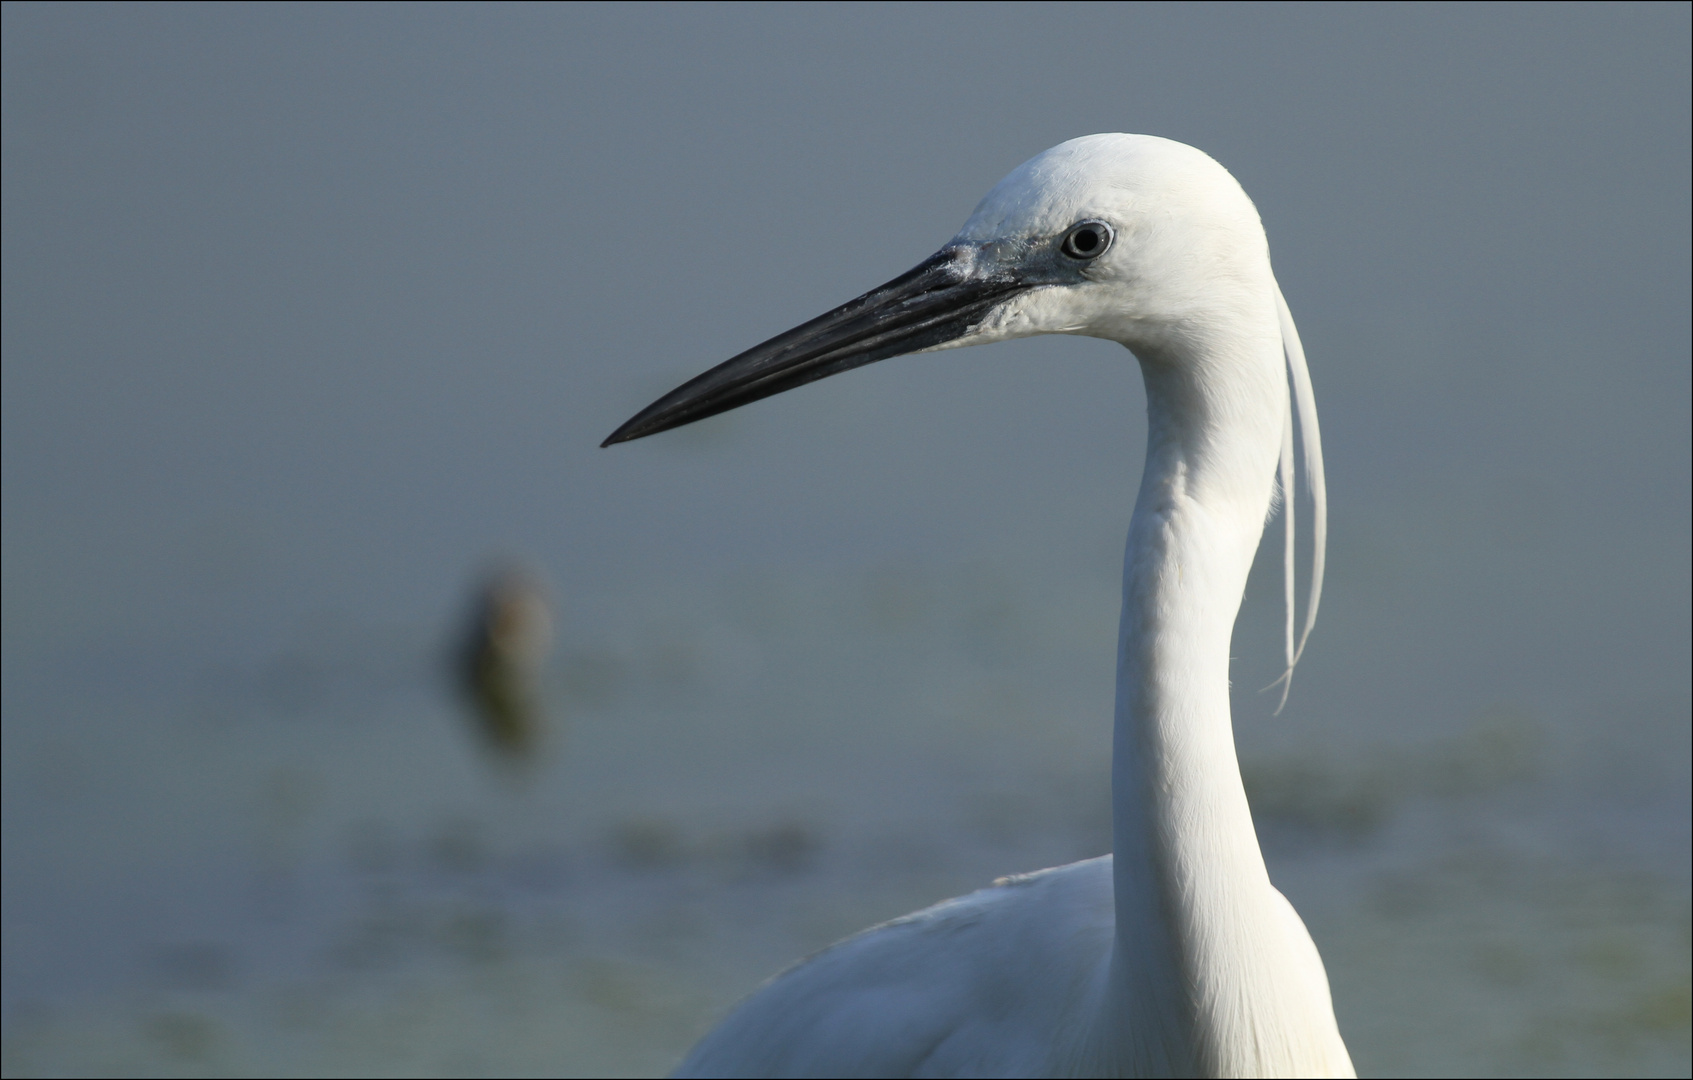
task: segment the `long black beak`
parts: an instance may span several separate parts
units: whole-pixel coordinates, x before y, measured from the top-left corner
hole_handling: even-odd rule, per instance
[[[904,274],[827,313],[740,354],[671,391],[627,421],[601,444],[605,447],[682,426],[871,362],[934,347],[962,336],[995,304],[1027,285],[1002,269],[985,271],[976,249],[950,246]]]

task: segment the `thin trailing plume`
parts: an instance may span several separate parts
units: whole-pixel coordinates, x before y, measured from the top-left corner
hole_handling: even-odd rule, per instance
[[[1288,698],[1293,672],[1312,630],[1319,606],[1325,572],[1327,519],[1326,488],[1319,423],[1309,371],[1299,333],[1279,284],[1274,286],[1291,391],[1288,417],[1278,469],[1284,516],[1285,671],[1271,686],[1282,684],[1282,695],[1275,712],[1279,715]],[[1302,627],[1295,638],[1295,595],[1294,422],[1296,412],[1303,451],[1303,465],[1313,507],[1312,563],[1306,613]]]
[[[1306,480],[1312,502],[1313,517],[1312,562],[1306,614],[1293,659],[1294,664],[1300,659],[1314,624],[1323,586],[1326,562],[1327,506],[1325,476],[1318,415],[1305,353],[1289,307],[1278,285],[1276,295],[1286,353],[1298,416]]]
[[[1286,703],[1291,687],[1291,678],[1296,659],[1296,552],[1295,491],[1294,413],[1291,395],[1285,416],[1283,440],[1278,466],[1278,485],[1283,521],[1284,544],[1283,559],[1284,583],[1284,672],[1271,686],[1282,684],[1282,694],[1273,715],[1279,715]]]

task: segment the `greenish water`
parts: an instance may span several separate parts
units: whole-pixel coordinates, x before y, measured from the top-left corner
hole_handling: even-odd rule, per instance
[[[186,712],[120,716],[94,696],[41,705],[53,719],[8,745],[7,793],[38,815],[29,848],[10,851],[7,925],[6,1075],[658,1075],[739,996],[790,961],[857,929],[1017,872],[1108,851],[1106,758],[1112,606],[1108,590],[1023,587],[985,569],[949,574],[876,573],[855,581],[751,580],[710,593],[627,603],[592,639],[567,631],[553,666],[544,754],[524,770],[483,754],[468,720],[429,675],[430,652],[381,635],[324,634],[273,670],[205,689]],[[1673,787],[1615,783],[1572,735],[1527,712],[1500,707],[1403,743],[1339,745],[1296,713],[1273,721],[1251,694],[1242,703],[1243,767],[1275,880],[1305,916],[1328,964],[1344,1033],[1363,1075],[1676,1075],[1685,1071],[1689,1040],[1687,828]]]

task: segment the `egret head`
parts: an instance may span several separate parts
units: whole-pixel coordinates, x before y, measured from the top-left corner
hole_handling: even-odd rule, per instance
[[[1273,286],[1264,234],[1253,205],[1233,177],[1211,158],[1190,146],[1151,136],[1100,133],[1062,143],[1023,164],[993,187],[952,242],[909,272],[817,318],[734,357],[664,396],[617,429],[604,446],[681,426],[846,370],[894,356],[1051,333],[1097,336],[1155,350],[1160,339],[1211,323],[1242,295],[1262,308]]]

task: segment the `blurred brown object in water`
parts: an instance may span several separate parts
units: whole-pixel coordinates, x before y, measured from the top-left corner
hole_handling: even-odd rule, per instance
[[[546,594],[536,575],[522,568],[507,568],[493,574],[476,599],[465,640],[458,654],[458,680],[473,709],[478,733],[492,750],[513,759],[527,759],[535,756],[545,723],[540,681],[552,636],[552,617]]]

